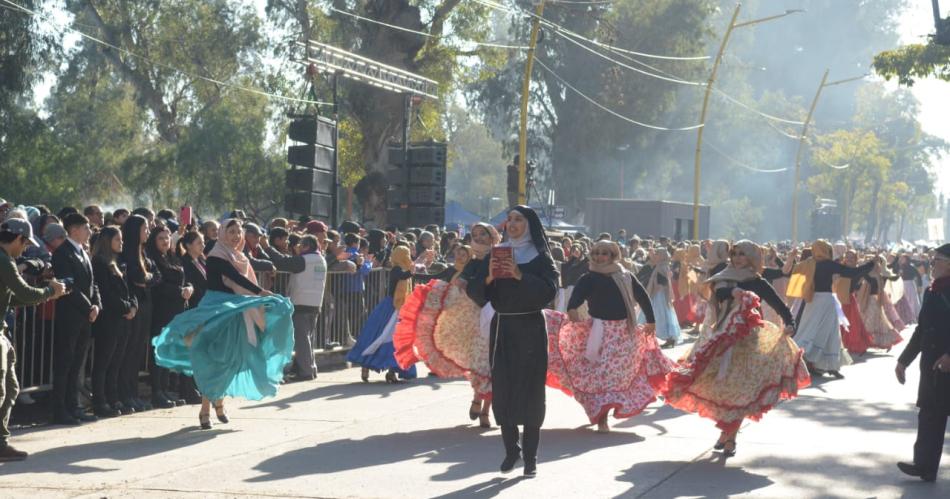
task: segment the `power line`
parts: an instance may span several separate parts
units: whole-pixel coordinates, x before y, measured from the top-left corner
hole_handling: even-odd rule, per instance
[[[708,60],[710,56],[671,56],[652,54],[635,51],[613,46],[587,38],[569,29],[555,23],[545,18],[519,8],[516,10],[490,0],[472,0],[478,3],[500,11],[538,19],[540,23],[550,28],[556,32],[560,31],[600,47],[620,52],[643,57],[668,60],[691,61]]]
[[[763,173],[780,173],[788,170],[788,168],[764,169],[754,167],[747,164],[732,157],[714,146],[707,141],[705,144],[708,148],[722,157],[739,166],[754,172]]]
[[[535,61],[540,67],[544,69],[562,84],[582,98],[604,111],[616,117],[633,124],[646,128],[662,131],[684,131],[695,130],[703,126],[702,124],[687,127],[675,128],[662,127],[641,122],[623,115],[607,107],[588,96],[573,86],[564,79],[545,64],[540,59],[536,58]]]
[[[194,79],[200,79],[221,86],[280,100],[322,106],[331,106],[331,103],[291,97],[271,93],[257,89],[226,82],[201,75],[197,75],[151,59],[114,45],[72,27],[63,25],[49,17],[8,0],[0,0],[13,8],[1,4],[0,7],[6,8],[11,11],[18,12],[44,20],[54,25],[58,25],[60,31],[71,31],[86,39],[125,54],[184,75]]]
[[[688,81],[680,79],[670,78],[645,71],[626,64],[611,58],[573,39],[572,37],[555,30],[555,34],[585,50],[606,60],[612,63],[630,70],[658,79],[678,84],[696,86],[705,86],[705,83]]]
[[[328,10],[363,21],[379,25],[393,29],[409,33],[428,38],[438,38],[440,37],[426,32],[411,29],[400,26],[387,23],[374,19],[362,16],[330,6]],[[481,42],[466,40],[460,40],[464,43],[472,44],[479,46],[520,50],[528,50],[527,46],[512,45],[492,42]]]
[[[824,165],[837,170],[841,170],[849,168],[851,166],[850,163],[842,165],[834,165],[826,161],[822,160],[818,161]]]

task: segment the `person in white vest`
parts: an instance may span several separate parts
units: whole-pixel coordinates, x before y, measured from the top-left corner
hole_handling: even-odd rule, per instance
[[[314,359],[311,338],[324,298],[327,274],[327,262],[318,249],[319,245],[316,236],[308,235],[300,239],[296,249],[299,258],[304,260],[303,271],[290,275],[287,293],[295,308],[293,318],[295,341],[295,365],[297,373],[296,382],[316,379],[317,367]]]

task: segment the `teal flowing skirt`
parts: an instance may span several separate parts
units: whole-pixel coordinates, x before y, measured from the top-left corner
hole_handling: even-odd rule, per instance
[[[292,321],[293,306],[287,298],[275,295],[266,297],[237,295],[209,290],[197,306],[178,315],[152,341],[155,354],[155,361],[158,365],[193,377],[201,394],[212,401],[228,397],[237,397],[253,400],[274,396],[283,377],[284,367],[291,362],[294,345],[294,333]],[[249,342],[243,311],[263,307],[266,326],[262,332],[255,326],[257,346]]]

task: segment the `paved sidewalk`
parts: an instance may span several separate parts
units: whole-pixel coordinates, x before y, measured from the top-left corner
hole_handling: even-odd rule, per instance
[[[768,413],[761,422],[748,424],[740,434],[737,456],[725,462],[710,449],[719,433],[710,422],[655,403],[641,416],[613,424],[614,432],[604,435],[593,433],[580,406],[559,392],[548,390],[548,416],[542,431],[538,478],[531,480],[520,479],[520,466],[508,476],[496,471],[503,455],[499,429],[481,430],[466,417],[471,391],[465,381],[424,378],[394,387],[375,374],[369,384],[360,383],[357,369],[321,374],[318,381],[284,386],[277,398],[261,402],[228,401],[231,423],[206,431],[198,431],[196,406],[154,411],[73,428],[43,427],[14,434],[14,443],[33,454],[26,462],[0,464],[0,497],[362,497],[648,497],[652,498],[741,496],[779,498],[836,497],[950,498],[950,470],[944,469],[936,485],[903,477],[894,462],[910,458],[915,434],[917,367],[909,370],[908,386],[900,387],[893,378],[894,357],[903,345],[890,354],[870,354],[844,370],[846,380],[824,380]]]

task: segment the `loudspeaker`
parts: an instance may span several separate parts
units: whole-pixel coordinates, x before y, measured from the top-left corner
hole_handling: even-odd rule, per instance
[[[333,171],[333,149],[327,147],[310,144],[288,147],[288,163],[307,168],[317,168]]]
[[[309,191],[332,195],[334,191],[333,186],[333,175],[331,171],[303,168],[304,169],[285,170],[285,185],[287,189]]]
[[[444,206],[431,206],[426,207],[390,208],[387,212],[387,223],[396,225],[401,229],[405,229],[409,227],[422,227],[429,224],[445,225],[445,213]]]
[[[288,130],[288,136],[290,140],[311,144],[316,144],[332,148],[333,146],[333,134],[335,127],[335,123],[331,120],[321,117],[314,118],[303,118],[292,121]]]
[[[445,188],[432,186],[412,186],[408,187],[391,188],[387,193],[387,203],[390,208],[397,208],[407,206],[437,206],[444,205],[445,201]]]
[[[447,143],[431,143],[411,144],[408,151],[410,164],[416,166],[444,166],[447,162]],[[389,147],[389,163],[393,165],[405,165],[404,151],[401,145],[394,145]]]
[[[288,192],[285,196],[285,208],[288,212],[307,215],[325,220],[330,220],[332,212],[332,195],[309,192]]]
[[[814,210],[811,215],[811,231],[812,239],[816,239],[820,238],[832,240],[841,237],[841,215],[835,211],[825,210]]]

